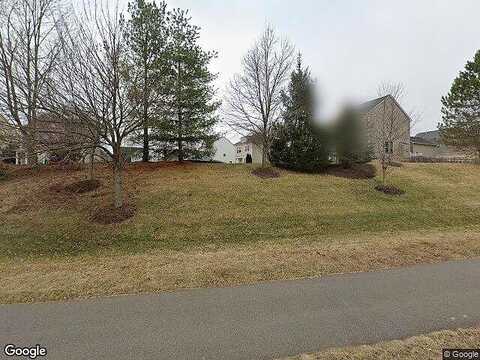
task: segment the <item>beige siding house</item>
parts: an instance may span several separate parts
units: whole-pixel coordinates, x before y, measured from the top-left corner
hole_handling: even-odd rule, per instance
[[[385,152],[391,155],[393,159],[400,160],[405,160],[409,158],[410,148],[410,127],[411,119],[398,103],[390,94],[383,97],[366,102],[359,107],[360,117],[366,129],[367,140],[369,145],[373,151],[376,158]]]
[[[440,132],[439,130],[433,130],[419,133],[414,137],[412,137],[411,154],[412,157],[422,157],[442,159],[448,160],[449,159],[473,159],[476,157],[474,152],[463,149],[460,149],[454,146],[446,145],[442,142]]]
[[[438,156],[439,150],[439,146],[436,144],[421,137],[416,136],[411,138],[410,143],[410,157],[433,157]]]

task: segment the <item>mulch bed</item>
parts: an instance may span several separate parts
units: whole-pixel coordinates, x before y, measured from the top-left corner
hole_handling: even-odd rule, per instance
[[[399,162],[391,161],[389,164],[389,166],[396,167],[403,167],[403,164]]]
[[[339,165],[334,165],[327,168],[326,173],[334,176],[352,179],[367,179],[374,178],[376,174],[376,168],[371,164],[356,164],[349,168],[345,168]]]
[[[390,195],[401,195],[405,194],[405,191],[398,188],[394,186],[390,185],[379,185],[375,186],[375,188],[376,190],[384,193]]]
[[[103,225],[108,225],[113,224],[120,223],[134,216],[136,212],[136,208],[131,204],[126,203],[120,208],[116,208],[112,205],[96,209],[91,216],[91,221]]]
[[[65,186],[65,190],[69,192],[74,193],[81,194],[93,191],[97,189],[101,186],[101,182],[98,180],[83,180]]]
[[[273,178],[277,178],[280,177],[280,173],[276,170],[273,168],[263,168],[259,167],[261,168],[257,168],[252,171],[252,174],[263,179]]]

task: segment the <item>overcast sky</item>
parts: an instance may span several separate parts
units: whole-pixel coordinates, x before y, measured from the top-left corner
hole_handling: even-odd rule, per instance
[[[230,77],[240,70],[241,58],[263,30],[266,24],[270,24],[282,35],[287,37],[304,56],[304,60],[317,80],[322,99],[323,112],[327,115],[332,114],[344,100],[363,101],[375,98],[378,84],[383,81],[402,82],[405,86],[408,95],[403,104],[407,111],[413,109],[422,114],[421,120],[411,132],[435,129],[440,118],[441,96],[447,93],[454,78],[480,47],[480,0],[405,0],[399,1],[373,0],[351,1],[314,0],[168,0],[169,7],[179,7],[190,10],[193,23],[202,27],[201,42],[205,47],[219,51],[219,57],[212,65],[212,69],[220,74],[218,86],[221,91]]]

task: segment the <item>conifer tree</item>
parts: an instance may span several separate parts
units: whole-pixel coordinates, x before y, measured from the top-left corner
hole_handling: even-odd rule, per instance
[[[165,158],[175,157],[180,161],[187,159],[200,159],[210,156],[213,152],[213,143],[217,137],[214,132],[214,127],[218,121],[216,111],[221,104],[215,98],[215,89],[213,83],[216,77],[209,69],[210,61],[216,57],[216,53],[204,50],[199,44],[200,28],[191,24],[191,19],[186,11],[179,9],[175,9],[169,15],[169,42],[167,47],[168,57],[168,69],[163,86],[164,95],[160,109],[162,121],[155,127],[154,139],[159,143],[159,150]]]
[[[460,72],[458,76],[454,81],[448,94],[442,98],[442,109],[443,119],[439,126],[443,143],[476,152],[477,156],[480,156],[480,49],[475,55],[473,61],[468,61],[464,70]]]
[[[298,56],[296,69],[292,72],[290,81],[288,85],[288,89],[282,93],[282,101],[284,108],[282,119],[283,121],[274,127],[272,144],[270,154],[270,160],[274,165],[291,169],[296,170],[312,172],[324,169],[328,164],[328,146],[326,132],[314,123],[314,110],[315,104],[314,97],[314,84],[308,69],[303,67],[301,56]]]
[[[140,104],[137,116],[142,119],[142,133],[140,137],[143,144],[142,159],[146,163],[150,158],[150,145],[149,130],[157,119],[155,113],[161,95],[161,83],[164,79],[166,56],[167,33],[166,14],[166,3],[162,2],[157,6],[154,1],[150,2],[143,0],[135,0],[128,4],[128,10],[131,16],[127,24],[126,38],[129,48],[129,59],[131,71],[137,73],[133,76],[141,81],[136,81],[131,91],[132,100]]]

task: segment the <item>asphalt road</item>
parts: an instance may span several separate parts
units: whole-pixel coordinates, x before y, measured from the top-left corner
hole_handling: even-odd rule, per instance
[[[267,359],[323,349],[328,347],[377,342],[383,340],[396,339],[442,329],[480,325],[480,260],[475,260],[412,267],[380,272],[334,275],[316,279],[274,282],[231,288],[186,290],[172,293],[104,298],[76,302],[8,305],[0,305],[0,345],[3,356],[4,344],[9,343],[22,346],[40,344],[47,347],[47,359],[229,359]]]

